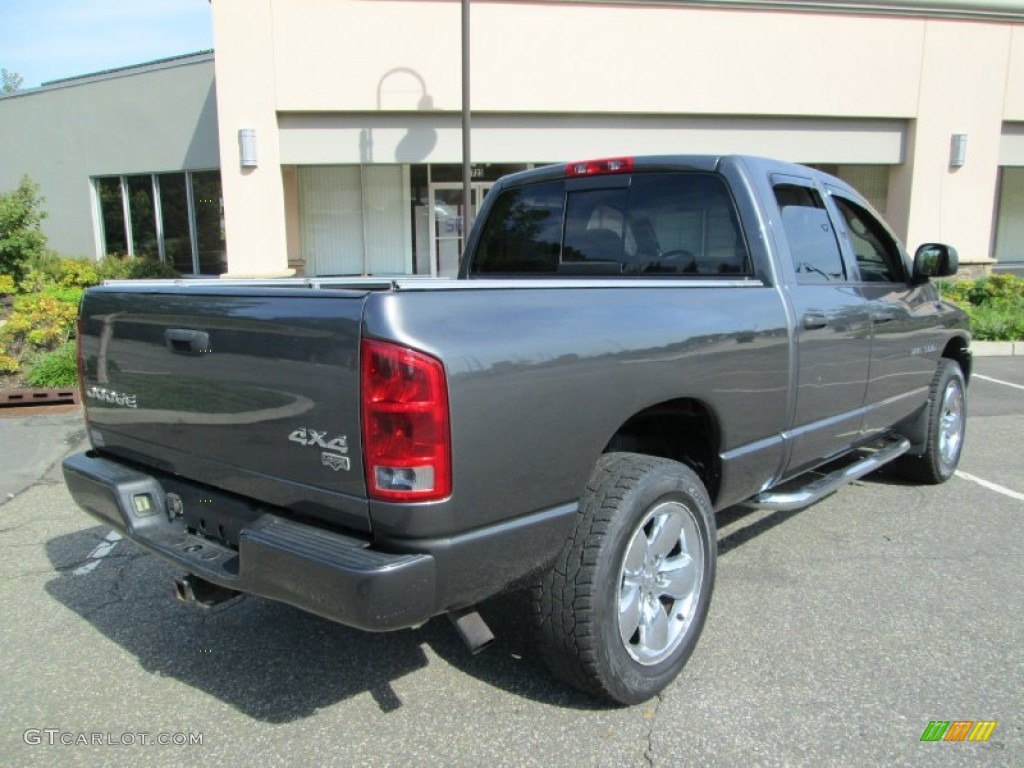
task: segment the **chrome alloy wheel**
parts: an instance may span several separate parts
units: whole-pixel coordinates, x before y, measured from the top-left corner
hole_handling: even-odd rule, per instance
[[[964,428],[964,393],[960,382],[952,378],[948,383],[943,393],[938,434],[939,444],[939,457],[945,466],[955,465],[962,444]]]
[[[658,504],[649,511],[634,532],[625,553],[619,579],[618,624],[622,642],[626,650],[635,661],[646,666],[655,665],[666,659],[680,646],[695,615],[703,583],[705,564],[705,553],[694,512],[678,501],[667,501]]]

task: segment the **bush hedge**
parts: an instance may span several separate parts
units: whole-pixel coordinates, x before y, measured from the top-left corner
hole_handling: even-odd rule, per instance
[[[52,351],[39,356],[32,363],[29,371],[25,378],[26,383],[31,387],[44,388],[62,388],[77,385],[77,353],[75,341],[68,341]]]
[[[956,304],[965,310],[969,316],[973,339],[985,341],[1001,341],[1024,340],[1024,279],[1008,274],[996,274],[974,280],[942,281],[938,285],[943,298]]]
[[[7,315],[0,331],[0,375],[20,374],[25,384],[35,387],[61,387],[74,385],[77,375],[73,349],[77,309],[84,289],[108,279],[171,278],[180,276],[171,266],[150,258],[129,259],[121,256],[108,256],[98,262],[81,259],[62,258],[50,253],[43,253],[23,259],[19,279],[7,274],[0,274],[0,315]]]
[[[108,256],[99,261],[62,258],[46,249],[46,238],[39,223],[47,216],[41,207],[44,200],[39,194],[39,187],[26,176],[13,191],[0,193],[0,375],[21,375],[30,386],[59,387],[72,385],[76,378],[74,346],[75,322],[83,290],[106,279],[171,278],[179,276],[172,267],[153,258]],[[0,385],[10,386],[11,380],[6,379]]]

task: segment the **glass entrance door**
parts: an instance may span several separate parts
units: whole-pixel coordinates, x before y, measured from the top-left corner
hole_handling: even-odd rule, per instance
[[[453,182],[440,182],[431,184],[429,192],[429,212],[431,239],[431,277],[454,277],[458,274],[459,261],[465,245],[462,220],[463,214],[464,190],[461,183]],[[476,212],[490,188],[492,183],[473,183],[471,190],[470,222],[475,216]]]

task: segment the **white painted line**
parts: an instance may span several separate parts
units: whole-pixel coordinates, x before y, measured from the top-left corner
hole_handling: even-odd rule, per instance
[[[118,541],[122,539],[121,535],[115,531],[110,531],[103,541],[94,548],[88,557],[88,562],[74,571],[73,575],[77,576],[84,575],[91,572],[96,569],[104,557],[108,555],[112,552]]]
[[[958,470],[954,473],[961,478],[973,482],[988,489],[1017,500],[1024,501],[1024,493],[1017,492],[1000,485],[964,472]]]
[[[1024,390],[1024,386],[1009,382],[1004,381],[983,375],[979,374],[973,374],[971,378],[981,379],[990,382],[999,384],[1017,389]]]

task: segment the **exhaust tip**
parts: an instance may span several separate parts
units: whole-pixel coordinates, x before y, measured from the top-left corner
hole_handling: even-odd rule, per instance
[[[184,603],[191,602],[194,598],[185,577],[178,577],[173,580],[174,593],[177,600]]]
[[[472,608],[447,613],[447,615],[459,635],[473,655],[478,654],[492,644],[495,638],[489,627],[477,611]]]

